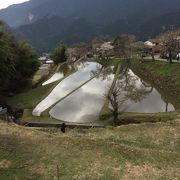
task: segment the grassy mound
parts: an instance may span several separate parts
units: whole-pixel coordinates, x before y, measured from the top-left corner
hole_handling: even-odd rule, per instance
[[[84,130],[67,130],[67,133],[62,134],[56,130],[34,130],[10,124],[10,125],[0,122],[0,180],[25,179],[45,179],[49,180],[56,179],[125,179],[123,180],[132,179],[138,180],[141,179],[180,179],[180,173],[180,120],[176,120],[170,122],[153,124],[147,123],[139,125],[128,125],[115,128]]]

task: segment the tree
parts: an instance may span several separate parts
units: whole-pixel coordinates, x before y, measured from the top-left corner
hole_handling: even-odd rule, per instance
[[[112,56],[113,56],[114,52],[114,47],[111,42],[107,42],[103,43],[100,47],[99,49],[98,47],[96,54],[97,52],[97,54],[100,59],[107,60]]]
[[[121,95],[121,91],[120,87],[116,86],[115,87],[110,95],[107,96],[109,97],[107,97],[110,103],[111,107],[111,112],[113,116],[113,124],[116,126],[117,125],[119,121],[119,117],[117,117],[121,114],[122,114],[123,111],[120,112],[119,110],[122,106],[123,108],[123,105],[125,101],[125,99],[120,100],[119,96]]]
[[[53,51],[51,55],[51,57],[56,65],[58,65],[58,64],[66,61],[67,60],[66,51],[66,47],[64,43],[62,42],[61,42],[58,47],[56,47]]]
[[[127,59],[131,58],[132,54],[133,54],[134,48],[135,39],[136,39],[134,35],[130,35],[126,34],[128,35],[123,35],[116,37],[113,43],[115,54],[122,58]]]
[[[14,47],[13,49],[15,65],[14,64],[15,71],[14,75],[11,78],[10,89],[14,91],[19,91],[19,90],[20,87],[24,87],[31,84],[31,80],[35,72],[37,71],[40,64],[38,60],[36,59],[38,58],[36,54],[29,44],[28,44],[25,42],[18,42]]]
[[[169,63],[172,63],[173,57],[173,56],[178,54],[180,50],[180,30],[176,30],[174,31],[169,31],[164,33],[160,35],[160,38],[163,46],[162,53],[167,57],[167,61],[169,58]]]
[[[10,34],[5,30],[2,28],[0,28],[0,93],[17,92],[22,91],[29,83],[33,75],[37,70],[39,66],[39,64],[36,53],[35,53],[31,47],[31,46],[24,42],[19,41]],[[0,21],[0,24],[5,24]]]
[[[0,26],[3,26],[5,23],[3,20],[0,20]]]
[[[108,35],[99,35],[101,36],[94,37],[91,42],[92,49],[95,55],[96,52],[97,54],[96,50],[97,52],[97,49],[99,49],[103,43],[112,41],[112,38]]]
[[[1,91],[5,90],[9,88],[10,80],[13,75],[14,71],[15,73],[15,69],[14,67],[15,63],[13,59],[13,54],[9,45],[9,38],[7,34],[3,31],[0,31],[0,91]]]
[[[86,57],[88,53],[90,50],[89,46],[87,45],[89,44],[83,43],[78,43],[80,44],[76,44],[74,48],[74,57],[77,59],[79,59],[83,57]]]
[[[142,83],[140,87],[137,83],[139,79],[139,78],[131,73],[126,65],[122,67],[121,72],[118,78],[114,87],[110,93],[110,94],[105,95],[105,99],[106,97],[109,101],[110,105],[111,108],[110,108],[113,118],[113,124],[116,125],[120,124],[121,123],[126,123],[120,119],[123,112],[127,109],[128,105],[127,101],[142,102],[140,101],[153,91],[153,87],[143,82]]]

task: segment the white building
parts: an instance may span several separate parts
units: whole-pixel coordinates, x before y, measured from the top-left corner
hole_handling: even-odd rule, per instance
[[[47,57],[46,56],[42,56],[38,58],[39,60],[39,61],[43,62],[47,60]]]
[[[147,41],[143,44],[146,46],[152,47],[156,45],[152,43],[153,42]]]

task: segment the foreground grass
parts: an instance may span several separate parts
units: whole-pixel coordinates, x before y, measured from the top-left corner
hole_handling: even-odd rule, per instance
[[[0,180],[26,179],[40,179],[44,180],[61,179],[118,179],[123,179],[127,180],[132,179],[138,180],[143,179],[155,179],[172,180],[180,178],[180,120],[170,122],[151,124],[131,125],[114,128],[83,130],[68,130],[66,134],[61,134],[55,130],[51,130],[47,132],[29,129],[10,124],[10,125],[0,122]]]

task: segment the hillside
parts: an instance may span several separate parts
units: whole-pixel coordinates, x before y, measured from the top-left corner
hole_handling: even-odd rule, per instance
[[[84,18],[77,19],[75,20],[67,18],[61,18],[57,16],[51,15],[52,16],[47,16],[31,24],[27,25],[19,26],[21,27],[15,29],[15,34],[20,37],[29,41],[35,48],[39,52],[43,52],[50,51],[61,41],[63,41],[69,45],[75,44],[81,42],[87,42],[91,41],[94,37],[102,35],[109,35],[114,37],[120,34],[125,34],[129,33],[131,34],[135,34],[139,40],[145,40],[149,38],[152,38],[172,28],[179,28],[180,26],[179,19],[180,15],[180,11],[164,14],[157,17],[151,18],[146,21],[141,21],[138,17],[129,19],[129,21],[123,20],[118,20],[107,25],[95,23],[96,22],[90,22]]]
[[[57,42],[64,41],[68,44],[72,44],[80,42],[86,42],[91,40],[95,36],[109,34],[107,35],[116,36],[125,33],[132,33],[138,36],[138,38],[142,40],[156,35],[162,31],[165,26],[167,31],[171,25],[179,28],[179,13],[175,14],[180,10],[180,0],[175,0],[171,1],[167,0],[156,0],[155,2],[151,0],[138,0],[134,1],[130,0],[93,0],[89,1],[79,0],[32,0],[22,4],[10,6],[6,9],[0,11],[0,18],[5,20],[10,26],[15,28],[15,32],[21,37],[29,41],[35,48],[41,52],[45,51],[49,51],[56,46]]]
[[[168,0],[156,0],[156,2],[149,0],[135,0],[137,1],[125,0],[93,0],[89,1],[79,0],[73,1],[75,0],[31,0],[19,5],[13,5],[6,9],[0,11],[0,17],[4,19],[12,26],[16,26],[28,23],[28,18],[30,14],[33,15],[32,22],[33,22],[49,14],[57,15],[61,17],[80,18],[85,18],[89,21],[99,22],[107,24],[107,23],[115,21],[119,19],[125,19],[131,16],[138,16],[144,19],[157,16],[169,12],[179,9],[180,2],[177,0],[170,1]],[[140,16],[143,14],[145,16]]]
[[[180,28],[180,18],[179,20],[180,14],[180,10],[177,11],[165,14],[162,15],[155,18],[150,19],[146,22],[145,22],[139,26],[139,32],[137,32],[138,37],[139,36],[145,32],[147,33],[143,35],[145,36],[144,37],[142,36],[144,38],[152,37],[156,36],[156,35],[168,30],[173,28],[174,29]]]
[[[148,124],[122,126],[117,128],[96,129],[88,130],[68,130],[67,133],[63,134],[54,130],[35,130],[26,128],[11,124],[4,123],[0,121],[0,175],[0,180],[25,179],[98,179],[138,179],[180,179],[180,162],[178,161],[180,158],[180,145],[179,141],[180,137],[180,120],[173,121],[164,123]]]
[[[68,18],[61,18],[57,16],[47,16],[29,25],[25,25],[18,28],[15,32],[20,38],[23,38],[27,40],[35,47],[38,52],[46,52],[50,51],[59,44],[60,41],[63,41],[68,44],[73,44],[81,42],[86,42],[90,41],[93,37],[97,36],[102,30],[102,26],[95,24],[97,23],[89,22],[83,18],[75,20],[72,20]]]

